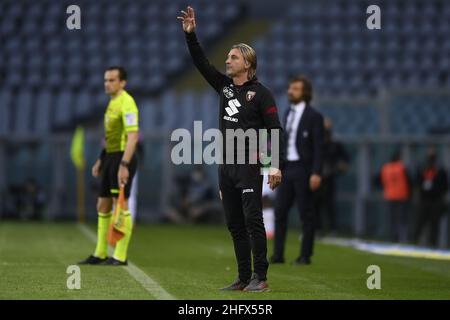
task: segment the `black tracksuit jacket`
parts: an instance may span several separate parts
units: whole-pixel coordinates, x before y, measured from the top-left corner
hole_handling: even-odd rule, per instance
[[[251,129],[279,129],[279,168],[283,170],[285,159],[284,136],[278,114],[276,103],[270,91],[258,81],[256,77],[240,86],[234,85],[232,79],[218,71],[215,67],[210,64],[203,51],[197,39],[196,35],[193,31],[192,33],[185,33],[189,50],[195,65],[202,75],[220,96],[220,122],[219,127],[224,138],[224,144],[223,159],[225,164],[226,154],[225,149],[226,129],[240,129],[244,130]],[[242,150],[237,150],[237,144],[235,144],[235,155]],[[248,152],[248,144],[246,144],[246,152]]]

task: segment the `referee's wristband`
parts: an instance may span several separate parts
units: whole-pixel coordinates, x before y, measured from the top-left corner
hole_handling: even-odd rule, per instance
[[[106,155],[106,150],[107,149],[103,148],[100,154],[98,159],[100,160],[104,160],[103,159]]]
[[[122,160],[120,163],[120,165],[125,167],[128,168],[130,163],[128,161]]]

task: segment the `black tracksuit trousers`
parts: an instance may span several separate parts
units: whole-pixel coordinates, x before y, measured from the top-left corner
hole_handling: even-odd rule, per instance
[[[266,280],[268,266],[267,255],[267,241],[262,212],[262,186],[263,176],[260,170],[261,166],[258,164],[227,164],[219,166],[219,184],[223,206],[225,213],[227,226],[232,236],[238,267],[239,278],[243,281],[249,280],[252,273],[252,255],[254,270],[260,280]]]

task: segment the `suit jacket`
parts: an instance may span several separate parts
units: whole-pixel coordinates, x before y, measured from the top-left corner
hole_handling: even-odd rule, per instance
[[[321,175],[322,171],[323,161],[324,133],[324,120],[322,115],[317,111],[307,104],[303,112],[297,131],[296,143],[297,151],[303,164],[305,165],[307,170],[310,170],[313,174],[317,174]],[[289,137],[285,129],[285,133],[286,161],[287,161],[287,152]],[[290,108],[284,115],[284,127],[286,128],[287,120]]]

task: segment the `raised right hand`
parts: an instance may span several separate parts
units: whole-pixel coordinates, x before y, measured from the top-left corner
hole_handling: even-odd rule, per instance
[[[196,26],[194,9],[192,7],[188,6],[186,11],[181,10],[182,16],[178,16],[177,19],[181,20],[183,29],[186,33],[190,33],[194,31]]]

